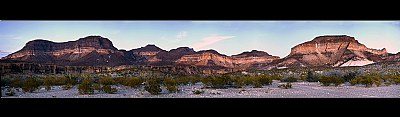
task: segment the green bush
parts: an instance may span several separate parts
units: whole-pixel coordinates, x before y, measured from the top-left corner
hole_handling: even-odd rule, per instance
[[[361,80],[360,79],[360,83],[366,86],[367,87],[371,87],[373,85],[374,81],[375,80],[371,77],[369,76],[363,76]]]
[[[378,88],[382,83],[382,81],[378,80],[376,80],[372,83],[375,84]]]
[[[68,83],[69,84],[63,85],[62,86],[63,91],[64,90],[68,90],[68,89],[72,88],[73,85]]]
[[[225,85],[228,85],[232,83],[232,81],[230,77],[228,76],[208,76],[204,78],[203,78],[202,82],[207,86],[210,86],[212,88],[225,88]]]
[[[90,78],[84,78],[81,83],[81,84],[78,85],[78,88],[79,94],[93,94],[94,92],[93,86],[92,83],[92,79]]]
[[[255,82],[253,83],[254,87],[252,88],[262,88],[262,87],[261,83],[257,82]]]
[[[307,72],[306,81],[311,82],[318,82],[319,80],[317,75],[315,75],[315,73],[311,71],[309,71]]]
[[[149,78],[147,81],[147,83],[145,87],[143,88],[150,93],[150,94],[155,95],[159,94],[162,90],[160,87],[160,84],[158,80],[153,78]]]
[[[96,90],[101,91],[102,89],[100,84],[96,83],[93,84],[93,89]]]
[[[396,77],[398,78],[393,78],[393,82],[397,85],[400,84],[400,77]]]
[[[297,79],[293,76],[287,76],[289,77],[281,78],[281,82],[297,82]]]
[[[115,83],[114,79],[109,76],[102,76],[101,78],[100,76],[99,82],[100,84],[105,85],[114,85]]]
[[[343,78],[335,77],[336,78],[332,79],[332,83],[336,86],[340,86],[339,85],[344,83],[345,82]]]
[[[361,83],[359,84],[365,85],[365,87],[372,87],[374,83],[376,86],[380,86],[382,84],[382,80],[385,79],[382,77],[386,77],[378,74],[364,74],[366,75],[358,76],[354,79],[358,79],[356,80],[358,81],[357,84]],[[386,79],[386,81],[389,81],[389,79]]]
[[[140,86],[142,82],[139,78],[135,77],[131,77],[131,78],[126,79],[126,86],[135,87],[139,87]]]
[[[118,83],[125,86],[135,87],[139,87],[142,83],[142,80],[138,79],[140,78],[134,77],[118,77],[115,79],[116,83]]]
[[[357,73],[353,72],[352,72],[345,74],[343,77],[343,78],[345,82],[349,82],[356,77]]]
[[[169,78],[165,78],[164,81],[164,85],[167,89],[169,92],[177,92],[178,90],[177,84],[175,80],[176,79]]]
[[[200,94],[204,93],[204,91],[202,90],[193,90],[192,92],[197,95]]]
[[[344,83],[344,79],[334,76],[328,76],[322,75],[319,80],[323,85],[324,86],[328,86],[333,83],[335,86],[339,86],[340,84]]]
[[[37,79],[32,77],[30,77],[26,78],[23,82],[22,86],[22,90],[25,92],[30,92],[30,93],[39,88],[40,84],[38,80]]]
[[[271,76],[267,75],[260,75],[256,77],[258,82],[262,85],[268,85],[272,84],[272,80]]]
[[[353,86],[357,84],[359,84],[360,78],[353,78],[355,79],[351,79],[349,83]]]
[[[105,85],[102,87],[102,91],[104,91],[106,93],[113,94],[117,92],[118,90],[115,88],[111,87],[111,85]]]
[[[20,88],[23,86],[24,82],[21,78],[15,78],[11,80],[11,87]]]
[[[235,87],[240,88],[242,88],[245,84],[245,79],[246,81],[245,77],[240,77],[238,76],[234,78],[234,80],[233,78]]]

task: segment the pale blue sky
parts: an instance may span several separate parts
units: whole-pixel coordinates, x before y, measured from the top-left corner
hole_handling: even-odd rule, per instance
[[[386,48],[388,52],[395,53],[400,52],[400,21],[185,21],[88,21],[3,21],[0,21],[0,57],[2,52],[14,52],[20,50],[28,41],[36,39],[44,39],[57,42],[73,41],[86,36],[93,35],[99,35],[110,39],[118,49],[130,50],[136,48],[142,47],[148,44],[154,44],[163,49],[168,50],[184,46],[193,47],[196,51],[208,49],[214,49],[223,54],[229,55],[238,54],[245,51],[250,51],[254,49],[265,51],[273,55],[284,57],[289,54],[292,47],[303,42],[311,40],[317,36],[328,35],[347,35],[355,37],[359,42],[364,44],[368,47],[378,49]]]

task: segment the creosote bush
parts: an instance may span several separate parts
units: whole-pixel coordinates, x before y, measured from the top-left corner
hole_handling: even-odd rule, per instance
[[[297,79],[293,76],[287,76],[289,77],[284,77],[280,79],[282,83],[283,82],[297,82]]]
[[[36,79],[38,78],[31,77],[27,77],[23,82],[22,86],[22,90],[25,92],[29,92],[32,93],[33,91],[38,89],[41,83]]]
[[[165,78],[164,81],[164,85],[167,89],[169,92],[177,92],[178,91],[178,87],[176,82],[175,79],[169,78]]]
[[[319,80],[318,76],[313,72],[311,71],[309,71],[307,72],[306,81],[311,82],[318,82]]]
[[[123,85],[133,87],[135,88],[140,86],[142,84],[142,80],[138,79],[140,78],[134,77],[118,77],[117,79],[116,77],[116,82]]]
[[[200,94],[204,93],[204,91],[202,90],[193,90],[192,92],[197,95]]]
[[[150,94],[155,95],[159,94],[162,90],[160,87],[160,83],[158,79],[154,78],[149,78],[148,80],[147,78],[147,83],[145,87],[143,88],[150,93]]]
[[[114,85],[115,83],[114,79],[109,76],[101,76],[99,80],[99,83],[103,85]]]
[[[93,86],[92,83],[92,79],[90,78],[84,78],[81,83],[81,84],[78,85],[78,88],[79,94],[93,94],[94,92]]]
[[[102,87],[102,91],[104,91],[106,93],[113,94],[117,92],[118,90],[115,88],[110,86],[112,85],[105,85]]]
[[[338,86],[343,83],[344,83],[344,79],[342,78],[341,78],[334,76],[330,76],[322,75],[319,80],[324,86],[328,86],[332,84],[336,85],[334,86]]]

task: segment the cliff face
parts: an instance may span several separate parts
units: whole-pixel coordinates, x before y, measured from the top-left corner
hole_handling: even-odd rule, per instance
[[[228,56],[219,54],[212,50],[208,50],[210,51],[202,51],[195,54],[190,55],[186,55],[175,61],[178,63],[184,64],[188,64],[200,66],[222,66],[228,68],[233,68],[244,69],[248,67],[252,64],[259,63],[267,63],[271,62],[276,59],[279,59],[279,57],[270,55],[266,52],[258,51],[245,52],[238,55]]]
[[[369,60],[375,62],[382,61],[385,56],[389,56],[385,48],[380,50],[368,48],[364,45],[360,43],[353,37],[342,35],[338,36],[321,36],[317,37],[310,41],[297,45],[291,49],[291,53],[281,61],[278,65],[283,66],[288,66],[292,65],[301,66],[340,66],[346,62],[353,59],[357,58],[357,60]]]
[[[61,43],[57,43],[45,40],[34,40],[29,42],[20,50],[16,52],[5,57],[5,59],[10,59],[28,61],[36,62],[41,63],[49,63],[63,65],[117,65],[126,62],[124,57],[124,53],[117,50],[113,45],[111,41],[105,38],[98,36],[87,36],[89,37],[81,38],[76,41],[72,41]]]

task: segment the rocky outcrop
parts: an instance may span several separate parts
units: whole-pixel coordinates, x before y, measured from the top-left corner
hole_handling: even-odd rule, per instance
[[[20,50],[5,57],[5,59],[18,60],[28,61],[32,62],[41,63],[51,63],[59,65],[112,65],[110,66],[123,64],[127,62],[124,56],[123,52],[117,50],[109,39],[98,36],[87,36],[89,37],[81,38],[76,41],[71,41],[62,43],[58,43],[45,40],[34,40],[29,42]]]
[[[385,48],[381,49],[382,50],[368,48],[364,45],[360,43],[353,37],[348,36],[344,35],[338,35],[336,36],[321,36],[317,37],[310,41],[297,45],[291,49],[291,53],[287,56],[281,60],[277,62],[272,62],[274,63],[268,66],[272,67],[275,66],[279,67],[286,66],[331,66],[335,67],[336,66],[340,66],[350,60],[366,60],[375,62],[382,61],[384,57],[389,56]]]
[[[204,51],[201,51],[196,54],[188,55],[186,55],[175,61],[178,63],[183,64],[187,64],[199,66],[222,66],[228,68],[233,68],[244,69],[248,67],[252,64],[259,63],[268,63],[273,61],[274,60],[279,59],[279,57],[270,55],[268,53],[260,51],[256,51],[254,50],[250,52],[245,52],[238,55],[228,56],[220,54],[214,50],[208,50]]]

